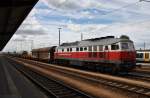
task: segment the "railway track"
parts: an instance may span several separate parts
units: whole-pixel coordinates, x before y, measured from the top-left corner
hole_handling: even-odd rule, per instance
[[[145,97],[146,95],[146,98],[150,97],[150,88],[142,87],[134,85],[132,85],[124,83],[118,81],[108,80],[110,79],[105,79],[101,78],[93,77],[92,78],[89,76],[84,75],[84,76],[80,74],[80,76],[71,72],[68,73],[67,74],[73,77],[78,77],[76,78],[80,77],[80,78],[85,80],[88,81],[99,84],[103,84],[109,86],[114,87],[127,91],[135,93],[144,95]],[[66,72],[62,71],[61,72],[65,74],[66,74]]]
[[[135,72],[143,74],[149,74],[150,76],[150,66],[146,65],[148,66],[140,65],[140,67],[138,67],[132,71]]]
[[[141,73],[135,72],[130,72],[132,73],[128,73],[125,77],[138,80],[142,80],[141,81],[150,83],[150,74]]]
[[[13,63],[14,67],[22,73],[32,81],[39,86],[40,86],[40,88],[44,89],[45,92],[46,90],[46,95],[47,93],[50,97],[51,98],[92,98],[91,96],[87,95],[80,91],[68,86],[63,83],[60,82],[60,81],[52,79],[50,79],[42,75],[35,72],[24,66],[18,66],[13,62],[11,60],[11,63]]]
[[[114,87],[125,91],[127,92],[131,92],[135,94],[138,94],[139,96],[143,96],[139,98],[149,98],[150,96],[150,86],[137,85],[136,83],[134,84],[135,81],[128,80],[129,82],[122,81],[125,79],[120,80],[114,79],[112,79],[112,76],[107,78],[102,76],[99,76],[98,74],[98,76],[91,73],[90,75],[89,73],[84,71],[72,70],[67,68],[65,69],[64,67],[56,66],[51,66],[51,67],[47,64],[37,62],[26,61],[29,63],[37,66],[43,69],[48,70],[56,70],[54,71],[61,73],[59,74],[64,74],[69,76],[72,77],[80,79],[86,81],[97,84],[102,84],[106,85],[110,87]],[[24,61],[26,60],[22,60],[21,59],[19,60]],[[44,66],[42,65],[44,64]]]
[[[142,74],[146,74],[150,75],[150,68],[149,70],[137,69],[135,70],[134,71],[134,72]]]

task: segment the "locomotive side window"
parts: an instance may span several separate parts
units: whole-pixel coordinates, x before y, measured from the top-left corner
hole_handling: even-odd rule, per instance
[[[79,48],[76,48],[76,51],[79,51]]]
[[[69,48],[67,48],[67,52],[69,52]]]
[[[62,52],[64,52],[64,49],[62,49]]]
[[[119,45],[115,44],[112,44],[111,46],[111,50],[118,50],[119,49]]]
[[[103,45],[99,45],[99,51],[103,51]]]
[[[87,47],[84,47],[84,51],[87,51]]]
[[[122,43],[121,46],[121,48],[125,50],[125,49],[129,49],[128,43]]]
[[[92,51],[92,46],[89,46],[89,51]]]
[[[108,50],[108,46],[105,46],[105,50]]]
[[[72,48],[70,48],[70,52],[72,52]]]
[[[93,50],[96,51],[97,51],[97,46],[93,46]]]
[[[76,48],[72,48],[72,52],[76,52]]]
[[[83,51],[83,47],[80,47],[80,51]]]

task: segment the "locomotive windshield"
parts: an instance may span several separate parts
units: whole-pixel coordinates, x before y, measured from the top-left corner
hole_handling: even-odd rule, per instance
[[[129,44],[127,43],[123,43],[122,42],[121,47],[123,50],[129,49]]]
[[[134,51],[135,50],[134,46],[132,42],[122,42],[121,45],[121,49],[124,50],[133,50]]]

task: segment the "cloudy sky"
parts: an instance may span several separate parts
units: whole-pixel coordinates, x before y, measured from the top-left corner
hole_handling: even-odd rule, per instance
[[[17,49],[25,49],[24,47],[29,50],[31,49],[31,45],[34,48],[46,47],[54,45],[58,45],[58,28],[61,27],[61,43],[65,42],[69,42],[76,41],[81,39],[81,33],[83,33],[83,38],[85,39],[90,38],[101,37],[111,35],[118,37],[121,35],[127,35],[129,36],[131,40],[133,40],[135,45],[137,49],[142,48],[143,48],[144,44],[145,41],[146,45],[146,48],[150,48],[150,10],[149,12],[150,6],[150,2],[139,2],[139,0],[40,0],[23,23],[7,45],[4,50],[5,51],[13,51]],[[13,46],[14,48],[11,47]]]

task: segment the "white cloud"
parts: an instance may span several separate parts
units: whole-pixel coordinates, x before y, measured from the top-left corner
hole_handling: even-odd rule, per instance
[[[102,5],[99,1],[95,0],[82,0],[78,1],[74,0],[43,0],[43,2],[51,8],[62,10],[73,11],[81,9],[92,8],[102,7],[100,6]]]
[[[81,32],[79,33],[86,32],[93,32],[97,31],[97,30],[102,28],[106,26],[107,25],[99,24],[100,25],[96,24],[75,24],[71,23],[73,24],[67,24],[67,29],[71,30],[69,31],[77,32]]]
[[[135,19],[140,19],[141,17],[145,18],[149,18],[150,13],[148,15],[150,7],[149,4],[148,4],[144,2],[140,2],[137,0],[128,0],[124,1],[118,0],[113,0],[109,1],[105,0],[82,0],[78,1],[74,0],[41,0],[51,9],[45,10],[47,9],[38,9],[42,14],[42,12],[46,15],[50,15],[62,16],[66,16],[71,18],[78,19],[84,18],[91,19],[97,18],[98,19],[113,19],[121,21],[121,20],[123,21],[128,19],[130,20],[131,18],[137,20]],[[95,9],[95,13],[89,11],[84,9]],[[120,10],[115,10],[118,9]],[[101,12],[98,12],[99,11]],[[105,14],[107,15],[104,15]]]
[[[120,35],[125,34],[131,37],[131,40],[135,41],[136,47],[139,47],[138,48],[142,46],[145,41],[147,45],[147,48],[150,48],[149,38],[150,34],[149,29],[150,28],[149,15],[150,15],[149,10],[150,8],[149,3],[141,2],[137,0],[124,0],[126,1],[118,0],[78,0],[80,1],[74,0],[42,0],[42,2],[50,8],[41,8],[43,7],[33,9],[29,16],[13,37],[12,40],[17,39],[31,40],[30,39],[34,40],[34,48],[49,46],[58,44],[58,27],[62,27],[61,34],[61,42],[68,42],[73,41],[80,40],[80,34],[83,33],[85,39],[86,38],[91,38],[112,35],[119,37]],[[80,19],[91,19],[106,20],[115,20],[114,22],[106,24],[100,23],[95,23],[93,22],[89,24],[87,20],[86,22],[88,23],[77,23],[73,22],[73,18],[80,21]],[[48,17],[51,16],[56,16],[61,18],[63,16],[62,20],[53,20]],[[120,7],[126,6],[127,5],[131,5],[124,8]],[[122,9],[115,11],[113,11],[119,8],[120,8]],[[92,9],[93,12],[89,11]],[[102,15],[105,13],[107,15]],[[138,3],[135,4],[135,2],[138,2]],[[64,17],[66,20],[63,19]]]
[[[149,39],[150,34],[149,27],[150,29],[150,24],[149,20],[137,21],[138,22],[133,21],[122,23],[114,23],[110,25],[106,25],[100,24],[99,25],[95,24],[68,24],[66,29],[69,30],[70,33],[64,32],[68,34],[69,38],[65,37],[64,41],[67,40],[73,41],[80,40],[80,33],[83,33],[85,39],[90,38],[101,37],[106,36],[113,35],[117,37],[121,36],[122,35],[128,35],[131,39],[132,40],[135,42],[135,46],[138,48],[140,48],[142,43],[147,42],[145,43],[150,44],[149,42],[150,38]],[[77,39],[76,37],[75,39],[74,35],[78,35]],[[150,46],[147,46],[147,48],[150,48]]]

